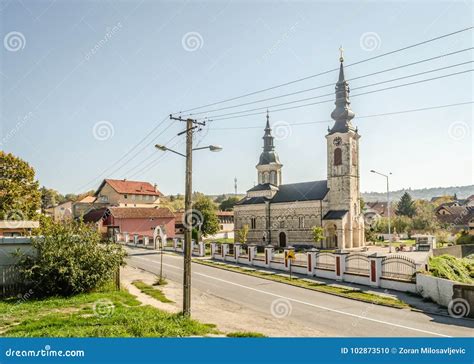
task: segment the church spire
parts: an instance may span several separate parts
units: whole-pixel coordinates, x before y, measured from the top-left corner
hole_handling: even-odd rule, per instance
[[[267,109],[266,119],[266,123],[265,132],[263,137],[264,143],[264,148],[263,146],[264,152],[267,152],[275,150],[274,149],[274,143],[273,145],[274,138],[271,133],[272,130],[270,126],[269,117],[269,112]]]
[[[336,99],[335,104],[336,106],[334,110],[331,114],[332,119],[334,119],[335,123],[333,127],[329,130],[329,134],[332,134],[338,132],[344,133],[350,130],[355,130],[351,122],[355,115],[350,107],[349,94],[350,90],[347,82],[345,79],[343,61],[344,63],[343,50],[342,45],[340,48],[340,61],[339,78],[335,89]]]

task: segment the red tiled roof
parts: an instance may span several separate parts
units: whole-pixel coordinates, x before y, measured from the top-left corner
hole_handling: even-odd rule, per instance
[[[97,222],[103,218],[107,216],[106,213],[107,208],[98,208],[100,209],[95,209],[88,212],[83,216],[83,221],[87,223],[93,223]]]
[[[135,218],[139,219],[140,218],[174,218],[175,216],[172,211],[168,208],[150,208],[142,207],[144,208],[136,207],[109,207],[109,210],[112,216],[116,218],[131,218],[131,219]]]
[[[109,184],[117,193],[124,194],[152,195],[153,196],[163,196],[163,194],[159,191],[151,184],[148,182],[123,180],[105,179],[99,187],[95,195],[97,196],[98,192],[102,189],[105,183]]]

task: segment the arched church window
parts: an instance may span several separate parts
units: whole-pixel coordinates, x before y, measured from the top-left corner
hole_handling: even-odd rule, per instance
[[[334,165],[337,166],[342,165],[342,152],[341,148],[336,148],[334,151]]]
[[[269,173],[267,172],[265,172],[263,176],[263,183],[269,183]]]
[[[274,184],[275,186],[276,184],[276,175],[275,171],[271,171],[270,176],[270,183]]]

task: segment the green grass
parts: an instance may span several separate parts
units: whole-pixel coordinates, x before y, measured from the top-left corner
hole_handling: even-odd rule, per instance
[[[207,243],[215,242],[218,243],[230,243],[230,244],[234,243],[234,239],[232,238],[219,238],[217,239],[204,239],[204,242]]]
[[[248,271],[238,267],[231,267],[205,260],[192,260],[196,263],[210,266],[249,275],[295,286],[321,292],[337,295],[343,297],[380,305],[393,307],[396,308],[409,308],[408,304],[398,299],[392,298],[348,288],[330,286],[323,284],[304,281],[299,279],[280,276],[274,274],[255,271]]]
[[[267,336],[257,332],[231,332],[233,333],[229,333],[225,336],[229,337],[236,338],[263,338]]]
[[[445,254],[437,257],[431,257],[429,260],[429,273],[436,277],[443,278],[458,282],[472,284],[474,283],[474,260],[466,258],[462,259],[459,259],[453,256]]]
[[[168,283],[165,278],[163,278],[157,277],[154,283],[152,284],[155,286],[163,286],[168,284]]]
[[[132,284],[136,287],[143,293],[147,294],[147,295],[164,303],[170,303],[174,301],[168,299],[161,290],[158,289],[139,280],[137,280],[132,282]]]
[[[162,311],[150,306],[140,306],[140,302],[132,295],[124,291],[106,291],[78,295],[70,297],[55,297],[44,299],[32,299],[21,301],[18,298],[0,301],[0,336],[13,337],[178,337],[213,334],[217,333],[214,325],[204,324],[177,314],[173,314]]]

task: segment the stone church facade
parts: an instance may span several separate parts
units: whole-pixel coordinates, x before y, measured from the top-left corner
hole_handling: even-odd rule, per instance
[[[278,247],[305,245],[313,245],[319,248],[351,249],[364,246],[364,221],[360,206],[359,142],[360,136],[351,121],[355,115],[350,106],[349,95],[349,87],[344,75],[343,59],[341,54],[339,77],[336,86],[336,106],[331,115],[335,122],[326,136],[327,146],[327,180],[287,184],[282,184],[282,165],[276,152],[268,115],[263,139],[264,145],[257,166],[258,184],[247,191],[247,195],[234,207],[235,230],[239,230],[246,224],[249,228],[247,243],[255,243],[261,245],[271,244]],[[325,238],[316,244],[313,239],[312,231],[314,226],[323,227]]]

